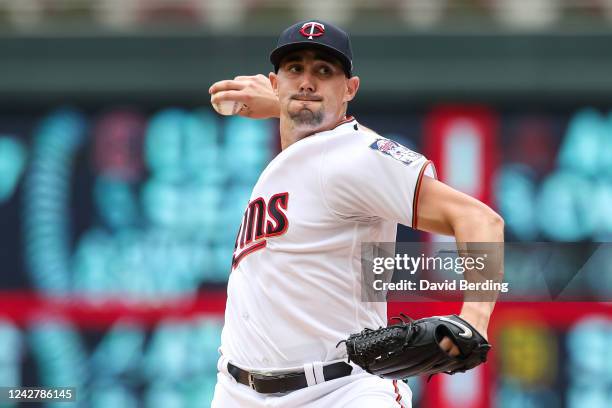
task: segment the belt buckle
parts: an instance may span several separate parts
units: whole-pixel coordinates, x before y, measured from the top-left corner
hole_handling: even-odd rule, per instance
[[[249,387],[254,390],[257,391],[255,386],[253,373],[249,372],[248,375],[248,379]]]

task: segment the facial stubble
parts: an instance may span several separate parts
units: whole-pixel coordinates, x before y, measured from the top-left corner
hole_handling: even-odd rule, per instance
[[[296,126],[303,126],[314,127],[319,126],[323,123],[324,117],[324,113],[322,108],[316,111],[314,111],[304,107],[299,110],[295,113],[289,112],[289,116]]]

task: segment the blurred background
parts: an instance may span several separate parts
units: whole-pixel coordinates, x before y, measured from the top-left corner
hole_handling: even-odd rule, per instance
[[[604,242],[612,238],[612,0],[339,0],[0,0],[0,385],[77,386],[78,407],[208,407],[216,379],[216,361],[234,238],[251,190],[261,170],[279,150],[277,122],[218,116],[210,107],[208,89],[213,82],[235,76],[269,72],[268,54],[282,29],[300,19],[320,18],[340,24],[352,34],[356,72],[363,84],[350,112],[362,123],[432,158],[443,181],[488,203],[504,215],[508,241]],[[569,303],[499,304],[490,333],[496,347],[489,364],[468,374],[411,380],[415,407],[612,407],[612,309],[608,303]],[[456,304],[390,304],[390,315],[403,311],[415,317],[459,311]],[[431,239],[401,227],[399,240]]]

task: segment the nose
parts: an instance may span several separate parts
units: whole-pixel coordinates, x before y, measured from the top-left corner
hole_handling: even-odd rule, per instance
[[[316,89],[314,79],[314,77],[307,71],[303,73],[300,85],[300,93],[314,93]]]

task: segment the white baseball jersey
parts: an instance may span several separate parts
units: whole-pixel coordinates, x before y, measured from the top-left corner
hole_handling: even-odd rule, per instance
[[[413,227],[420,182],[424,174],[435,178],[433,166],[425,157],[360,126],[354,118],[349,118],[331,130],[317,133],[292,144],[277,155],[262,173],[254,188],[237,237],[232,269],[228,284],[228,297],[220,351],[225,358],[246,369],[265,370],[300,368],[306,363],[341,359],[346,355],[345,347],[335,347],[339,341],[366,327],[375,328],[386,325],[386,304],[361,302],[361,242],[394,242],[398,223]]]

